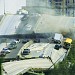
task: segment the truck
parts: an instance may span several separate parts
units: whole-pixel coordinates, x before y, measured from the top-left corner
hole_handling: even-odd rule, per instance
[[[63,39],[63,35],[59,33],[55,33],[54,37],[53,40],[54,38],[54,43],[60,44],[61,42],[62,44]]]

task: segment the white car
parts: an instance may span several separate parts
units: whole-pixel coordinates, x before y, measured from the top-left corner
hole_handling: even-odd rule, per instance
[[[17,40],[13,40],[13,42],[17,43],[15,44],[20,43],[20,41],[18,38]]]
[[[2,51],[6,53],[10,53],[10,50],[9,49],[5,47],[5,49],[4,47]]]
[[[24,9],[20,9],[19,12],[19,14],[28,14],[28,11]]]

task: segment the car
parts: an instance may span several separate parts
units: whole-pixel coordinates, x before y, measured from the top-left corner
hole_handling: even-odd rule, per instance
[[[10,44],[12,44],[17,45],[15,44],[20,43],[20,40],[18,39],[14,40],[12,40]]]
[[[18,14],[24,14],[22,15],[28,14],[28,11],[24,9],[20,9],[18,12]]]
[[[34,43],[39,43],[40,41],[40,39],[34,39]]]
[[[28,42],[30,40],[22,40],[23,45],[24,44]]]
[[[56,44],[54,48],[54,49],[58,50],[63,47],[59,44]]]
[[[9,49],[5,47],[5,49],[4,47],[2,51],[4,51],[6,53],[10,53],[10,50]]]
[[[28,19],[28,15],[26,13],[21,19],[21,21],[24,21]]]
[[[19,43],[21,42],[19,41],[21,40],[17,39],[12,42],[15,42],[16,44]]]
[[[22,55],[28,55],[30,53],[30,49],[24,49],[24,52],[23,50]]]
[[[6,54],[6,52],[2,50],[0,53],[0,56],[5,56]]]
[[[9,44],[12,45],[16,45],[16,43],[17,42],[13,41]]]
[[[9,44],[8,47],[9,50],[16,49],[17,47],[17,45],[13,45]]]

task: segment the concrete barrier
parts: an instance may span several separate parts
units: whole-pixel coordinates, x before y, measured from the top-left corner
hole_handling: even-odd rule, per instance
[[[0,26],[1,25],[6,16],[7,15],[4,15],[0,22]]]

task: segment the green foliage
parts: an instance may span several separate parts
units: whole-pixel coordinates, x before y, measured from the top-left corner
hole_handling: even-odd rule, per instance
[[[0,75],[2,75],[2,64],[1,63],[3,62],[3,58],[0,57]]]

